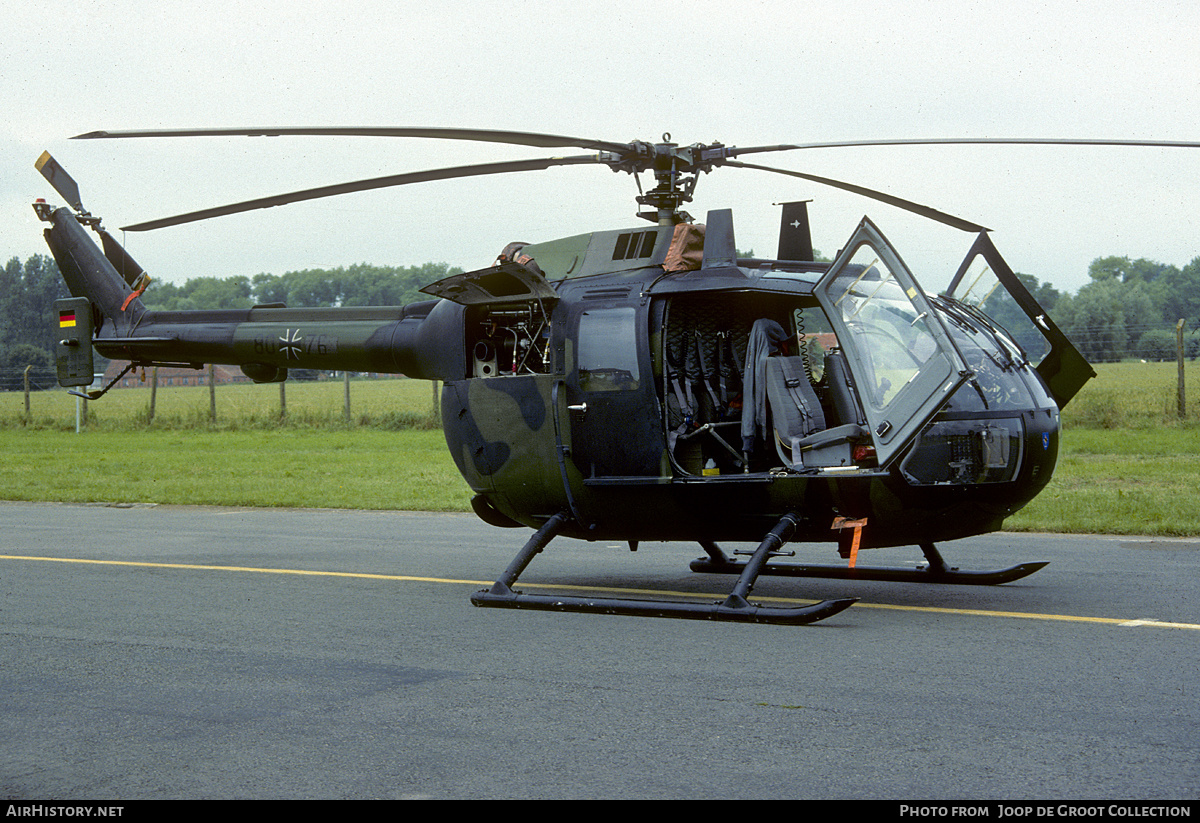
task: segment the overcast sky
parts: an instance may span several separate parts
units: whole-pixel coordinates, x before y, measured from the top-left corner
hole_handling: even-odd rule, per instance
[[[1200,5],[1194,1],[868,2],[538,2],[311,2],[300,0],[195,3],[4,0],[5,44],[0,62],[0,255],[24,257],[46,251],[30,204],[35,197],[59,200],[32,165],[47,148],[80,184],[84,203],[108,228],[254,197],[405,171],[580,151],[403,139],[315,137],[72,141],[69,136],[96,129],[350,125],[447,126],[544,132],[618,141],[722,142],[738,146],[877,138],[1026,137],[1200,140]],[[1014,268],[1074,292],[1095,256],[1128,255],[1182,266],[1200,254],[1200,150],[1196,149],[945,146],[821,149],[746,158],[880,189],[984,224]],[[600,166],[579,166],[354,194],[125,236],[130,253],[155,276],[170,280],[354,264],[413,265],[434,260],[471,269],[486,266],[509,240],[536,242],[594,230],[637,226],[634,180]],[[733,208],[739,248],[774,254],[780,201],[810,199],[816,248],[832,254],[869,213],[930,291],[937,288],[967,248],[969,236],[841,191],[757,171],[719,169],[701,179],[689,210],[700,219],[709,208]]]

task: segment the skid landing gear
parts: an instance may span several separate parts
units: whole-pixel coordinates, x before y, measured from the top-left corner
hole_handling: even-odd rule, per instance
[[[965,571],[948,566],[932,542],[920,546],[928,562],[924,568],[814,565],[788,564],[768,566],[760,570],[762,574],[781,576],[831,578],[836,579],[981,585],[996,585],[1011,582],[1030,575],[1046,566],[1047,562],[1022,563],[1008,568],[988,571]],[[702,541],[701,546],[709,557],[694,560],[689,566],[694,572],[740,574],[749,563],[733,560],[715,543]]]
[[[739,564],[739,578],[728,598],[723,603],[701,604],[688,602],[523,594],[511,588],[535,555],[542,551],[570,520],[564,512],[552,517],[532,536],[491,589],[479,591],[470,598],[475,606],[677,618],[796,625],[812,623],[840,612],[856,602],[855,598],[823,601],[814,605],[799,607],[768,607],[751,604],[746,598],[759,574],[765,569],[768,558],[775,555],[793,533],[799,518],[792,513],[783,517],[765,538],[747,562]]]

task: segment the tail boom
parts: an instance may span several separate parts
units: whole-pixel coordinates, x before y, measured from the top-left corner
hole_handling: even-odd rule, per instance
[[[46,241],[76,302],[85,297],[91,310],[92,348],[109,358],[129,361],[136,366],[179,365],[199,368],[208,363],[236,365],[257,382],[274,382],[286,378],[288,368],[392,373],[425,379],[453,379],[465,372],[461,305],[435,300],[394,307],[350,307],[301,309],[270,305],[238,310],[196,311],[148,311],[139,294],[113,264],[111,246],[118,248],[117,263],[137,266],[111,237],[105,238],[104,252],[88,235],[77,216],[68,208],[38,210],[51,225],[45,232]]]

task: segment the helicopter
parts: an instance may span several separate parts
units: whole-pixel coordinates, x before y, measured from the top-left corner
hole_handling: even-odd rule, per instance
[[[1039,562],[980,572],[949,566],[937,544],[994,531],[1047,486],[1058,459],[1061,410],[1095,373],[1004,260],[982,225],[891,195],[829,178],[737,160],[742,155],[820,147],[944,143],[1200,146],[1148,141],[1024,139],[942,139],[736,146],[638,141],[623,143],[538,133],[437,128],[289,128],[89,132],[80,139],[289,135],[377,136],[478,141],[592,152],[405,173],[262,198],[123,227],[143,231],[316,198],[420,182],[580,165],[601,165],[636,178],[642,225],[506,246],[492,265],[427,285],[429,300],[393,307],[297,308],[275,303],[241,310],[151,311],[140,300],[149,276],[82,203],[76,182],[47,152],[35,165],[68,205],[33,204],[72,297],[58,301],[58,382],[69,389],[92,385],[92,352],[138,367],[236,365],[258,384],[285,381],[290,369],[369,371],[442,381],[441,414],[447,448],[472,493],[473,512],[491,526],[534,530],[494,585],[471,595],[476,606],[800,625],[824,619],[853,605],[855,597],[784,607],[751,603],[750,592],[760,575],[991,585],[1019,580],[1047,565]],[[831,263],[815,260],[805,201],[782,203],[778,251],[773,259],[738,257],[731,209],[714,209],[699,223],[685,211],[700,176],[719,168],[757,169],[831,186],[901,208],[975,235],[969,251],[943,294],[927,294],[877,225],[865,216]],[[727,599],[716,603],[530,594],[513,588],[531,561],[557,537],[626,542],[633,552],[645,541],[695,541],[704,551],[691,570],[738,576]],[[884,567],[859,564],[860,550],[911,545],[921,548],[923,567]],[[792,543],[834,544],[842,562],[820,566],[790,562]],[[753,551],[728,553],[721,543],[754,543]],[[98,400],[121,376],[102,389],[75,393]],[[644,172],[653,174],[654,188],[642,189]]]

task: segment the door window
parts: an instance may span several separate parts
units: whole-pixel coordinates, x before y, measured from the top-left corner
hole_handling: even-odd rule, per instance
[[[579,385],[586,392],[629,390],[639,388],[639,375],[636,327],[636,313],[633,307],[616,308],[586,311],[580,316],[578,351]]]
[[[854,235],[814,291],[834,326],[860,392],[881,467],[891,461],[916,435],[971,373],[933,306],[896,253],[876,227],[865,218]]]

